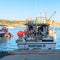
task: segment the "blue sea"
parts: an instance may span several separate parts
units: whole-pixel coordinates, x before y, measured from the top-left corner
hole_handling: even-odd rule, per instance
[[[24,26],[22,27],[17,27],[9,28],[9,32],[13,34],[13,38],[9,39],[2,43],[0,41],[0,50],[6,50],[4,51],[9,50],[17,50],[18,48],[16,42],[17,38],[18,38],[17,33],[18,31],[22,31],[27,28]],[[55,41],[56,43],[56,49],[60,49],[60,35],[59,37],[60,33],[60,27],[50,27],[56,31],[56,36],[57,36]]]

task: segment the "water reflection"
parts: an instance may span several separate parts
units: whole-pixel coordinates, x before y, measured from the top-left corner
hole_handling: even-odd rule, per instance
[[[14,50],[18,49],[16,42],[16,40],[18,37],[17,36],[17,32],[23,30],[27,28],[25,27],[15,27],[13,28],[9,28],[9,33],[10,31],[13,35],[14,36],[10,39],[4,41],[4,39],[1,43],[0,41],[0,50]],[[56,43],[56,49],[60,49],[60,35],[59,37],[60,33],[60,28],[52,28],[56,31],[57,37],[56,41],[57,45]]]

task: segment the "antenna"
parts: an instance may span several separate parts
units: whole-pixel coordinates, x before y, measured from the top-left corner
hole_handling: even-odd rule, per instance
[[[49,20],[55,15],[56,11],[50,16],[51,17],[47,20]]]

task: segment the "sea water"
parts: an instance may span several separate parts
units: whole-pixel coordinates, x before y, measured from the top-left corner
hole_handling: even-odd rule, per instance
[[[18,48],[16,41],[18,38],[17,33],[18,31],[22,31],[26,29],[26,27],[24,26],[22,27],[17,27],[9,28],[9,32],[13,34],[13,37],[10,39],[6,40],[6,41],[1,43],[0,41],[0,50],[17,50]],[[59,37],[60,33],[60,27],[56,28],[58,27],[52,27],[52,29],[54,29],[56,33],[56,38],[55,43],[56,41],[56,49],[60,49],[60,35]]]

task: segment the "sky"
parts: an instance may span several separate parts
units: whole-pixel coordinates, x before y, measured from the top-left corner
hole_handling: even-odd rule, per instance
[[[54,12],[55,10],[56,12],[56,13],[51,19],[60,21],[60,0],[0,0],[0,19],[5,19],[9,20],[7,19],[16,20],[23,20],[31,18],[33,19],[41,15],[39,14],[41,13],[46,13],[47,18],[49,18]]]

